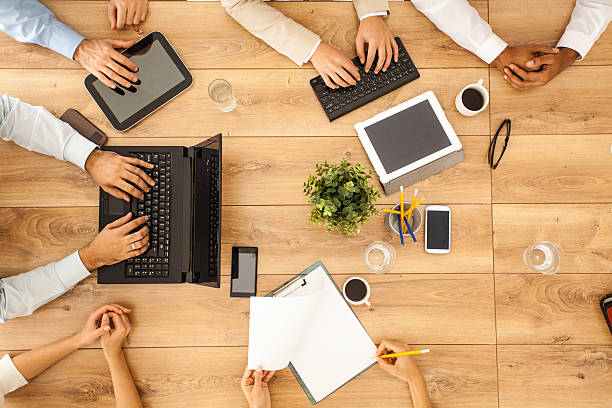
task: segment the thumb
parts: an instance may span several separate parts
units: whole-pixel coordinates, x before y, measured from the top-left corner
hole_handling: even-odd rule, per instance
[[[532,52],[537,52],[543,54],[556,54],[560,51],[556,48],[554,48],[544,45],[534,45],[532,49]]]
[[[106,229],[112,229],[117,228],[123,225],[129,221],[132,217],[132,213],[128,212],[127,214],[120,218],[108,224],[103,228]]]
[[[117,40],[111,39],[107,41],[109,42],[109,44],[115,48],[128,48],[135,44],[134,40]]]
[[[254,374],[254,392],[258,393],[262,391],[262,385],[263,371],[261,365],[259,365],[256,370]]]

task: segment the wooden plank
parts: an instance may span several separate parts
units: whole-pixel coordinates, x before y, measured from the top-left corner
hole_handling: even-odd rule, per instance
[[[369,167],[369,160],[357,137],[295,138],[290,137],[272,138],[225,138],[223,142],[223,205],[303,205],[307,203],[302,187],[308,175],[313,172],[316,164],[326,161],[339,161],[344,157]],[[98,189],[93,180],[77,167],[51,158],[32,153],[12,143],[0,142],[0,172],[4,180],[0,185],[0,206],[8,207],[98,206]],[[429,202],[490,203],[490,170],[484,160],[488,147],[488,140],[484,137],[466,136],[461,138],[466,154],[466,161],[448,170],[414,185]],[[202,141],[203,137],[187,139],[151,138],[114,138],[111,142],[116,145],[178,145],[191,146]],[[380,188],[382,198],[380,203],[393,204],[399,202],[399,193],[386,197]],[[373,184],[380,186],[374,175]]]
[[[568,408],[572,407],[591,408],[600,408],[608,405],[612,397],[612,387],[609,386],[612,380],[612,347],[606,346],[498,346],[499,372],[499,407],[504,408],[522,407],[545,408]]]
[[[535,135],[511,137],[508,148],[498,168],[492,172],[492,185],[493,203],[612,203],[612,160],[610,160],[610,147],[612,143],[612,134],[604,135]],[[498,140],[503,144],[503,134]]]
[[[612,66],[582,66],[578,64],[569,68],[545,86],[528,91],[520,91],[510,87],[498,70],[491,69],[490,83],[491,91],[491,134],[495,132],[504,118],[512,118],[512,134],[587,134],[610,133],[610,118],[612,114],[612,81],[607,80],[612,74]],[[596,90],[596,97],[593,97],[592,90]]]
[[[392,273],[492,273],[492,260],[490,207],[486,205],[453,205],[452,249],[449,255],[440,258],[423,251],[424,228],[415,233],[417,244],[409,243],[403,248],[399,243],[399,237],[389,234],[384,225],[382,212],[372,218],[363,228],[359,235],[349,238],[336,233],[326,233],[325,227],[312,224],[308,219],[309,206],[243,206],[223,208],[222,236],[222,273],[230,275],[231,246],[259,246],[259,273],[268,274],[286,274],[303,269],[321,259],[334,274],[368,273],[362,258],[366,247],[373,241],[382,240],[390,242],[397,249],[398,261]],[[0,219],[15,220],[12,224],[6,223],[0,224],[0,242],[3,246],[3,256],[0,260],[0,274],[6,276],[25,271],[59,259],[83,245],[95,236],[98,224],[96,207],[75,207],[71,208],[46,208],[0,209]],[[287,255],[291,253],[292,267],[287,271]]]
[[[426,91],[434,90],[449,120],[459,135],[488,135],[489,124],[487,111],[473,118],[464,117],[457,112],[454,103],[455,96],[466,84],[488,76],[487,68],[468,68],[464,69],[420,69],[421,78],[408,84],[349,114],[330,123],[310,86],[309,80],[317,74],[314,69],[283,69],[269,70],[247,69],[225,70],[193,70],[194,84],[186,92],[126,133],[119,133],[113,129],[83,86],[84,72],[73,70],[0,70],[0,90],[34,105],[42,105],[59,117],[67,108],[75,107],[110,137],[122,136],[131,138],[156,136],[171,137],[197,137],[213,135],[221,131],[232,136],[355,136],[354,124]],[[207,94],[208,83],[218,77],[226,78],[232,85],[239,105],[233,112],[226,113],[219,111]]]
[[[553,204],[541,205],[497,205],[493,206],[495,273],[524,273],[533,272],[523,263],[522,254],[526,248],[534,243],[546,240],[558,242],[564,251],[560,273],[609,273],[612,269],[612,205],[557,205]]]
[[[602,315],[599,303],[612,286],[612,274],[593,274],[587,275],[571,274],[546,276],[538,274],[506,274],[495,276],[497,324],[497,334],[498,344],[599,344],[612,345],[612,338]]]
[[[223,277],[221,288],[217,289],[188,284],[178,285],[98,285],[93,274],[60,298],[44,306],[31,316],[12,320],[4,324],[0,333],[0,344],[11,349],[30,348],[79,331],[92,309],[106,303],[118,303],[134,309],[132,319],[137,330],[130,337],[129,347],[226,346],[248,346],[249,299],[229,297],[229,277]],[[366,276],[372,288],[371,307],[357,306],[352,308],[370,335],[377,341],[383,338],[399,338],[412,343],[443,344],[495,344],[493,275],[479,274],[388,274]],[[265,295],[311,264],[294,263],[285,265],[285,275],[260,275],[258,279],[258,294]],[[340,288],[348,276],[333,275]],[[360,269],[352,274],[365,275]],[[329,267],[331,273],[337,272]]]
[[[247,348],[223,348],[135,349],[127,351],[127,359],[146,407],[208,407],[217,406],[248,407],[238,383],[247,360]],[[426,379],[433,404],[437,407],[488,408],[497,405],[495,346],[437,346],[429,356],[418,361]],[[78,350],[38,377],[30,384],[8,395],[5,404],[7,408],[32,406],[91,407],[115,407],[110,375],[101,350]],[[351,407],[362,406],[386,408],[412,407],[410,395],[406,383],[391,376],[377,367],[373,367],[318,404],[322,407]],[[278,372],[270,383],[272,407],[311,407],[310,403],[289,368]],[[219,355],[223,355],[223,364],[218,364]]]
[[[164,33],[190,69],[205,68],[219,69],[230,68],[298,68],[295,63],[266,45],[263,41],[251,35],[230,17],[218,2],[189,2],[157,1],[149,3],[147,20],[138,26],[116,31],[110,30],[107,14],[107,1],[76,2],[45,0],[45,4],[65,23],[88,38],[101,39],[105,38],[132,39],[137,40],[146,34],[156,30]],[[482,61],[453,42],[410,4],[392,3],[390,16],[386,19],[394,35],[400,37],[419,69],[429,67],[441,68],[470,67],[485,67]],[[340,49],[351,58],[356,55],[354,42],[358,27],[358,20],[351,2],[271,2],[270,4],[301,24],[320,35],[322,39]],[[64,68],[79,69],[80,65],[39,46],[18,43],[4,33],[0,33],[0,42],[4,57],[0,63],[0,68]],[[487,19],[487,0],[479,0],[471,2],[483,17]],[[185,21],[185,16],[189,16],[190,23]]]
[[[489,0],[490,23],[495,33],[511,45],[528,44],[546,44],[554,47],[563,34],[568,23],[575,4],[575,0],[558,0],[553,3],[549,0],[517,0],[510,2],[502,0]],[[607,65],[612,64],[612,31],[604,32],[580,65]]]

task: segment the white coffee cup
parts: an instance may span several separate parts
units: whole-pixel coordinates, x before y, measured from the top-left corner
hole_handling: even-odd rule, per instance
[[[489,94],[487,90],[483,85],[483,79],[481,79],[476,83],[470,84],[466,86],[460,91],[456,97],[455,103],[457,108],[458,112],[465,116],[474,116],[483,111],[488,106],[489,100]],[[483,99],[483,105],[480,110],[474,111],[469,109],[463,104],[462,97],[463,93],[468,89],[474,89],[482,95]]]
[[[347,302],[354,305],[360,305],[365,303],[367,306],[371,306],[369,301],[370,293],[370,287],[367,281],[362,278],[358,277],[350,277],[344,283],[342,292]],[[362,281],[366,288],[366,293],[364,297],[359,301],[355,301],[349,298],[346,292],[346,287],[348,283],[353,280],[357,280]]]

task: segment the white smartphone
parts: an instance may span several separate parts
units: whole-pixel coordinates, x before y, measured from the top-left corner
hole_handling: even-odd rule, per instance
[[[451,212],[449,207],[438,205],[426,206],[425,213],[425,250],[427,253],[438,254],[445,254],[450,252],[451,232]]]

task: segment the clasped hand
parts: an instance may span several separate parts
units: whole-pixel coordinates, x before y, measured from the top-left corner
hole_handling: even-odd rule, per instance
[[[491,63],[502,72],[506,81],[514,88],[520,90],[529,90],[546,84],[568,67],[575,61],[578,55],[577,52],[569,48],[553,48],[543,45],[521,45],[515,47],[509,46]]]

